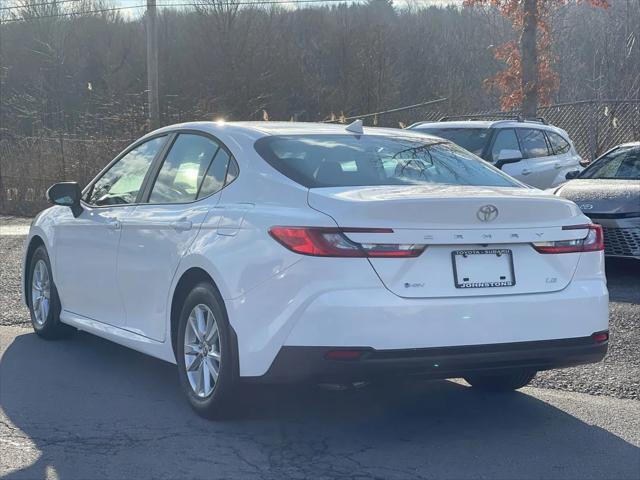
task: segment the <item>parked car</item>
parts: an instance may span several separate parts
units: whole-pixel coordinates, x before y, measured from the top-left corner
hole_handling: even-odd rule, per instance
[[[572,141],[564,130],[547,124],[544,120],[526,120],[515,118],[493,121],[474,120],[478,117],[463,117],[471,119],[460,121],[449,121],[450,117],[446,117],[441,122],[422,122],[411,125],[409,129],[428,133],[452,141],[494,165],[513,177],[536,188],[546,189],[563,183],[568,172],[580,172],[586,164],[577,153]]]
[[[602,233],[573,202],[527,187],[454,144],[411,131],[321,124],[256,122],[224,123],[203,122],[168,126],[144,136],[121,153],[81,191],[77,183],[58,183],[47,192],[54,206],[37,215],[29,231],[24,256],[24,296],[37,335],[54,339],[78,328],[178,365],[179,380],[194,410],[205,416],[221,416],[232,403],[238,382],[355,381],[387,376],[464,377],[473,387],[508,390],[525,386],[537,371],[599,361],[608,349],[607,289],[603,270]]]
[[[608,151],[600,157],[590,166],[578,175],[569,175],[570,181],[555,189],[555,194],[574,201],[592,221],[603,226],[605,242],[605,255],[613,257],[624,257],[640,259],[640,142],[620,145]]]

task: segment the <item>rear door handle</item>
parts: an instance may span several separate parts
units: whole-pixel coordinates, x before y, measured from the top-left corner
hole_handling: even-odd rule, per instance
[[[528,175],[532,173],[533,172],[529,169],[523,169],[521,173],[523,175]]]
[[[116,231],[121,229],[121,222],[117,220],[115,220],[108,223],[108,227],[110,230],[114,230]]]
[[[191,221],[183,220],[178,220],[180,221],[171,222],[170,225],[173,229],[180,231],[186,231],[191,229],[192,227],[192,223]]]

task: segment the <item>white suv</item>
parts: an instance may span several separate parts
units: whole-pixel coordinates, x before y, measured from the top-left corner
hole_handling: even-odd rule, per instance
[[[491,163],[513,177],[533,187],[544,189],[556,186],[566,181],[566,175],[570,172],[578,172],[583,169],[582,160],[565,130],[547,124],[543,119],[535,120],[524,120],[520,118],[494,121],[467,120],[459,121],[449,121],[454,117],[444,117],[441,121],[432,123],[422,122],[411,125],[409,129],[426,133],[450,140]],[[462,118],[478,118],[476,117],[458,117]]]

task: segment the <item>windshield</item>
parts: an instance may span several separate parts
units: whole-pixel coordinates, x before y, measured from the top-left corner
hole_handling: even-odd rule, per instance
[[[395,185],[442,184],[515,187],[522,185],[472,154],[449,142],[435,142],[404,136],[356,135],[340,134],[336,135],[301,135],[264,137],[256,142],[255,149],[269,164],[294,181],[309,188],[320,187]]]
[[[490,135],[490,130],[485,128],[419,128],[418,126],[415,130],[437,136],[449,140],[480,157],[486,145]]]
[[[579,178],[590,179],[609,179],[640,180],[640,147],[621,147],[610,152],[596,161],[589,167],[583,171]]]

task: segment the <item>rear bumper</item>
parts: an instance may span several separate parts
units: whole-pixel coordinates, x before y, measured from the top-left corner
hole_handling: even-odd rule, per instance
[[[298,347],[311,347],[302,351],[313,351],[314,346],[335,348],[366,347],[378,351],[421,350],[427,352],[433,349],[456,346],[500,345],[586,337],[608,329],[608,299],[601,251],[582,254],[573,280],[567,289],[546,293],[415,299],[401,298],[383,287],[367,262],[346,262],[335,258],[335,268],[327,268],[326,262],[310,257],[245,295],[226,303],[231,325],[238,334],[240,377],[262,377],[269,371],[278,356]]]
[[[608,342],[598,343],[591,336],[577,338],[554,340],[497,344],[393,350],[377,350],[364,347],[345,348],[286,346],[281,349],[267,373],[259,377],[246,377],[242,380],[264,383],[285,383],[310,381],[321,382],[357,381],[383,377],[420,377],[437,379],[463,377],[470,373],[494,373],[516,369],[545,370],[598,362],[607,354]],[[338,350],[361,350],[360,358],[353,360],[331,360],[326,358],[328,352]]]

